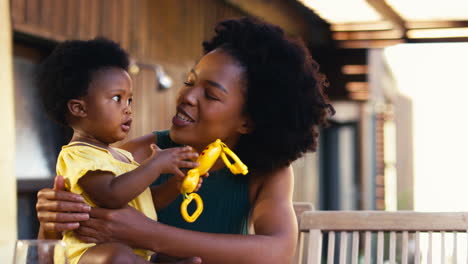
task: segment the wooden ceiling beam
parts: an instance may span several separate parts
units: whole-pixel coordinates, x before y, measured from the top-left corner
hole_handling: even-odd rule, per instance
[[[386,30],[390,30],[394,27],[392,27],[392,23],[387,21],[381,21],[377,22],[372,22],[340,23],[335,23],[330,26],[331,32],[350,31],[375,31]]]
[[[465,21],[407,21],[406,24],[408,29],[429,29],[448,28],[461,28],[468,27],[468,21],[464,20]]]
[[[336,47],[340,49],[361,49],[378,48],[382,48],[398,44],[405,43],[405,40],[401,39],[383,39],[377,40],[373,39],[375,40],[354,40],[336,41]]]
[[[382,31],[362,31],[340,32],[334,32],[332,33],[333,39],[338,40],[362,40],[383,39],[400,39],[401,37],[401,32],[398,30],[384,30]]]
[[[455,37],[437,38],[412,38],[407,40],[407,43],[429,43],[452,42],[468,42],[468,37],[464,36],[462,37]]]
[[[406,31],[406,23],[404,19],[389,5],[384,1],[382,0],[366,0],[368,4],[372,6],[377,12],[381,14],[383,18],[388,20],[389,21],[394,25],[394,29],[400,30],[403,38],[404,35],[405,37]]]
[[[330,39],[329,32],[329,25],[311,11],[296,1],[276,0],[224,0],[225,2],[234,6],[246,13],[253,16],[258,17],[270,23],[281,26],[287,33],[295,36],[299,36],[307,42],[311,44],[318,43],[328,43]]]
[[[375,31],[388,30],[392,29],[392,24],[387,21],[382,21],[378,22],[373,22],[339,23],[331,24],[330,28],[332,32],[351,31]],[[431,20],[426,21],[407,21],[405,22],[407,30],[414,29],[426,29],[449,28],[459,28],[468,27],[468,20],[456,20],[458,21],[442,20],[437,21]]]

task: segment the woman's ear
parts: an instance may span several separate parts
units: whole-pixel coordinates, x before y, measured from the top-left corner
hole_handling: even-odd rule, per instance
[[[239,131],[242,134],[248,134],[252,132],[254,128],[253,123],[250,119],[251,118],[245,118],[245,119],[240,128]]]
[[[87,116],[85,104],[86,103],[82,100],[76,99],[72,99],[67,102],[67,106],[68,110],[72,116],[79,117],[81,117],[82,118]]]

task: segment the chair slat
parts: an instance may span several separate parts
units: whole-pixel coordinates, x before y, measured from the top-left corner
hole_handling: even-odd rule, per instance
[[[408,232],[406,231],[405,230],[402,234],[402,264],[407,264],[408,262]]]
[[[300,263],[300,259],[301,261],[304,257],[304,249],[303,251],[304,245],[304,237],[305,233],[301,232],[299,232],[298,237],[298,241],[296,247],[295,258],[295,262],[293,263]]]
[[[348,239],[347,232],[341,232],[340,237],[340,264],[346,264],[347,254],[347,241]]]
[[[416,232],[415,235],[415,260],[415,264],[420,264],[420,232]]]
[[[359,254],[359,232],[355,231],[352,234],[352,264],[358,264]]]
[[[328,242],[328,246],[327,263],[330,264],[334,264],[334,260],[335,236],[335,232],[331,231],[332,232],[329,232]]]
[[[432,232],[428,232],[429,237],[428,238],[428,247],[427,258],[428,258],[427,262],[428,264],[432,264]]]
[[[384,246],[384,242],[383,237],[384,239],[383,233],[384,232],[380,231],[378,232],[377,233],[377,264],[383,264],[383,256],[384,250],[383,252]]]
[[[307,263],[310,264],[321,263],[322,247],[322,241],[323,237],[322,236],[322,232],[319,230],[311,230],[309,233],[308,249],[307,256]],[[297,260],[300,262],[301,260],[302,259]]]
[[[392,231],[391,233],[390,231],[390,243],[389,252],[390,260],[390,264],[395,264],[395,260],[396,246],[396,232]]]
[[[371,256],[371,233],[372,232],[369,231],[365,232],[365,249],[364,264],[370,264]]]
[[[441,237],[440,241],[441,245],[441,264],[445,264],[445,250],[446,252],[445,247],[445,232],[441,232]]]
[[[458,241],[457,236],[457,232],[453,232],[453,250],[452,255],[453,263],[456,264],[458,263],[458,249],[457,251],[458,245],[457,246]]]
[[[466,253],[467,251],[466,259],[466,263],[468,264],[468,230],[465,232],[466,236],[466,246],[467,244]]]

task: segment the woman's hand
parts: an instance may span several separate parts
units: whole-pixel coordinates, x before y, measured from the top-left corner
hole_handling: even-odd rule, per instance
[[[90,219],[81,223],[80,227],[74,231],[75,233],[82,241],[90,243],[119,242],[134,247],[141,247],[139,237],[135,237],[135,230],[149,228],[148,226],[152,223],[156,223],[137,210],[127,205],[124,208],[116,209],[92,208],[90,214]]]
[[[40,190],[37,195],[38,200],[36,204],[37,216],[41,226],[41,231],[39,236],[45,235],[45,238],[52,238],[42,232],[51,233],[55,233],[64,231],[73,230],[79,227],[81,222],[89,219],[90,206],[84,202],[84,198],[82,196],[65,191],[63,176],[56,176],[54,184],[54,189],[50,189],[48,188]]]
[[[93,208],[90,213],[90,219],[82,223],[75,233],[77,237],[85,242],[90,243],[121,242],[132,247],[143,248],[141,238],[135,235],[141,232],[146,232],[151,229],[151,225],[158,223],[148,218],[143,214],[132,207],[127,206],[121,209],[115,209]],[[181,264],[198,264],[203,262],[200,257],[192,257],[190,258],[171,258],[171,261],[166,263]]]

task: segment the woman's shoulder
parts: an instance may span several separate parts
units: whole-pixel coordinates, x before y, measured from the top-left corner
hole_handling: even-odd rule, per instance
[[[250,184],[250,198],[252,202],[255,202],[262,193],[269,193],[275,195],[275,193],[285,193],[290,192],[293,185],[294,178],[292,166],[284,166],[268,172],[258,172],[255,176],[251,177]]]

